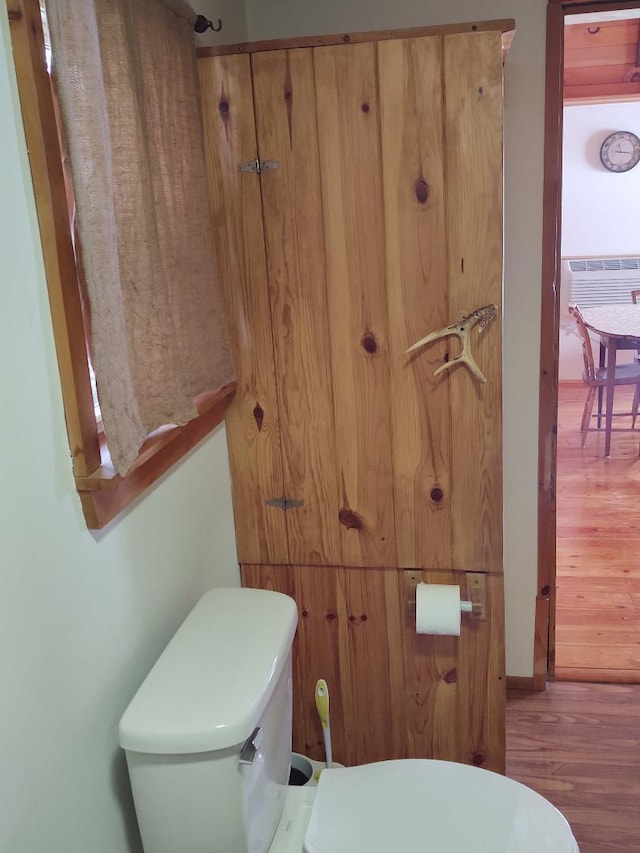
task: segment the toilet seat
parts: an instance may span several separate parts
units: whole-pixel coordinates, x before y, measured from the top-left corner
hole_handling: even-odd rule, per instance
[[[493,772],[451,762],[421,759],[406,759],[324,771],[320,778],[304,842],[304,853],[408,853],[427,850],[431,853],[580,853],[568,824],[560,812],[545,799],[527,787]]]

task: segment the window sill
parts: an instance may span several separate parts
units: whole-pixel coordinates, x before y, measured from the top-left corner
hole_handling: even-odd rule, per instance
[[[185,425],[162,428],[153,434],[146,440],[134,465],[125,476],[119,475],[112,466],[106,447],[102,441],[103,464],[87,476],[76,476],[75,481],[77,490],[80,496],[86,522],[89,529],[100,529],[119,514],[218,425],[222,422],[228,404],[235,395],[236,386],[234,382],[215,392],[201,395],[197,400],[199,415]]]

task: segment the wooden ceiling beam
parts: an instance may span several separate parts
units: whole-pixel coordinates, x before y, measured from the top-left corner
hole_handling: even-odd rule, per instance
[[[564,79],[564,103],[636,100],[639,94],[640,70],[640,21],[636,19],[620,21],[604,21],[590,26],[586,24],[570,24],[568,17],[565,22]]]
[[[579,103],[598,103],[618,101],[635,101],[640,99],[640,83],[636,82],[625,83],[593,85],[583,86],[564,86],[564,105]]]

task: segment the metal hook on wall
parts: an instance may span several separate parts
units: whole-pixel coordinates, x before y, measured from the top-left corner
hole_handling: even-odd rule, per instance
[[[209,29],[215,32],[219,32],[222,28],[222,22],[219,18],[216,25],[215,25],[203,15],[197,15],[194,25],[195,32],[202,34],[206,32]]]

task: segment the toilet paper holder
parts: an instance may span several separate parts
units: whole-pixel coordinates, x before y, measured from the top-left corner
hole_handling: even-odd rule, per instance
[[[486,575],[481,572],[465,572],[464,576],[466,580],[466,600],[461,600],[461,611],[469,613],[471,617],[486,622]],[[407,607],[410,612],[415,612],[416,602],[416,588],[418,584],[423,582],[420,571],[409,570],[404,572]],[[463,590],[460,592],[462,598]]]

